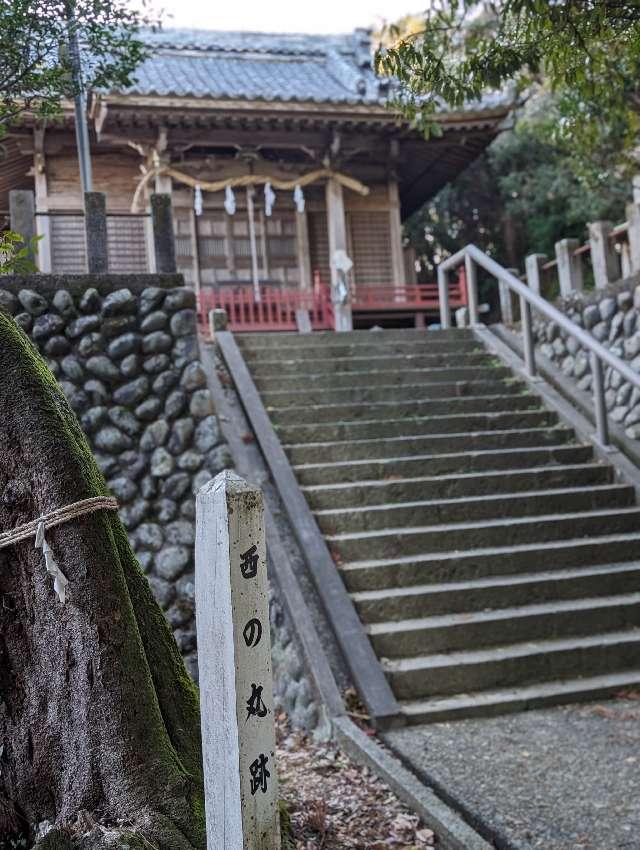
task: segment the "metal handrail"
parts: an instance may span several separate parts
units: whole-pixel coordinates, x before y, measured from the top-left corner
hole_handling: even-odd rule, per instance
[[[634,386],[640,389],[640,374],[635,372],[620,358],[613,354],[591,335],[551,304],[523,283],[514,275],[474,245],[468,245],[441,263],[438,268],[438,279],[441,327],[447,328],[451,327],[447,273],[464,262],[467,276],[469,319],[471,326],[479,325],[476,265],[481,267],[519,295],[525,364],[527,374],[534,379],[537,375],[531,311],[532,307],[578,341],[590,354],[597,439],[604,448],[610,445],[608,422],[604,391],[603,362],[610,366]]]

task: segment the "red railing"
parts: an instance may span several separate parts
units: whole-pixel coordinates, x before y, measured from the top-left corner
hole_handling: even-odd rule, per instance
[[[294,331],[298,329],[296,314],[299,310],[307,311],[312,330],[325,330],[332,329],[334,325],[329,286],[316,285],[312,291],[304,291],[292,288],[265,286],[261,287],[260,301],[255,300],[253,288],[250,284],[215,288],[211,286],[202,286],[200,290],[199,305],[200,320],[206,328],[209,311],[218,308],[225,309],[229,318],[229,327],[236,332],[259,331]]]
[[[354,311],[376,312],[381,311],[400,311],[411,312],[415,310],[424,312],[439,311],[438,285],[430,284],[409,284],[400,286],[388,285],[366,285],[358,284],[352,297],[352,306]],[[449,289],[449,300],[451,308],[455,309],[467,305],[467,290],[464,270],[460,270],[457,282],[451,282]]]
[[[225,309],[228,315],[230,328],[236,332],[259,331],[294,331],[298,329],[296,314],[300,310],[308,312],[312,330],[328,330],[334,328],[333,313],[329,285],[321,283],[317,275],[312,291],[304,291],[293,288],[262,285],[260,302],[255,300],[253,287],[249,284],[227,285],[222,286],[202,285],[199,294],[199,314],[202,327],[207,328],[209,311],[218,308]],[[351,300],[354,313],[395,314],[402,313],[423,316],[427,313],[439,313],[438,284],[372,285],[358,284],[354,289]],[[448,290],[451,309],[467,305],[467,289],[464,269],[460,269],[457,282],[452,281]]]

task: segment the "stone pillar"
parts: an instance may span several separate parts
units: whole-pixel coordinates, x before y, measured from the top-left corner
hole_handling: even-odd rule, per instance
[[[9,192],[10,226],[12,231],[22,236],[24,245],[28,245],[36,234],[35,205],[35,200],[34,193],[29,190],[13,190]],[[30,251],[29,257],[34,260],[34,252]]]
[[[84,194],[86,246],[87,250],[87,265],[89,274],[99,274],[108,272],[108,251],[106,205],[106,197],[104,193],[98,192],[88,192]]]
[[[151,210],[154,238],[155,267],[157,273],[175,273],[177,269],[176,262],[172,204],[170,195],[153,193],[151,197]]]
[[[349,275],[342,272],[335,266],[335,254],[339,251],[347,255],[347,230],[342,185],[330,178],[326,185],[326,198],[329,248],[331,275],[331,287],[336,331],[351,331],[353,327],[350,299],[350,293],[346,294],[346,300],[338,300],[343,278],[347,280],[347,287]]]
[[[610,237],[613,226],[610,221],[599,221],[588,224],[590,243],[591,259],[596,289],[601,289],[620,278],[620,265]]]
[[[538,253],[534,253],[526,257],[525,262],[526,277],[527,283],[530,289],[538,294],[541,294],[542,288],[542,267],[547,260],[547,255]]]
[[[584,286],[583,281],[582,260],[580,255],[574,256],[575,250],[580,247],[580,242],[576,239],[563,239],[555,244],[555,248],[560,291],[561,296],[565,297],[574,292],[581,292]]]
[[[628,235],[631,273],[635,273],[640,272],[640,204],[635,202],[628,205],[626,209],[628,224]]]

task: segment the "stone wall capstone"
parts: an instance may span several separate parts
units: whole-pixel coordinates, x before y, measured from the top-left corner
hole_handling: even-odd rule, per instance
[[[627,361],[633,370],[640,373],[640,278],[636,276],[602,290],[574,295],[557,301],[556,306],[574,322],[586,330],[614,354]],[[581,390],[590,391],[593,386],[588,352],[573,338],[560,329],[556,323],[534,315],[534,337],[541,353],[558,366],[564,375],[575,380]],[[640,440],[640,391],[609,366],[605,366],[605,399],[611,420],[624,428],[626,436],[633,440]]]
[[[28,288],[29,279],[24,279],[24,287],[0,286],[0,304],[30,336],[47,361],[79,419],[113,495],[119,500],[121,517],[139,561],[170,624],[189,670],[197,680],[196,636],[194,614],[194,579],[195,491],[232,462],[215,416],[205,374],[199,360],[194,293],[168,279],[163,286],[126,286],[126,277],[117,288],[67,286]]]

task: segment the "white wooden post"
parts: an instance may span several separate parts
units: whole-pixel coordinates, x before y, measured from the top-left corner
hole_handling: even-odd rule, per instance
[[[610,221],[599,221],[588,224],[589,231],[591,259],[595,283],[595,287],[599,289],[605,288],[608,284],[617,280],[620,276],[619,262],[610,237],[613,226]]]
[[[197,498],[196,538],[196,609],[208,850],[280,850],[277,777],[275,759],[275,738],[267,586],[267,574],[263,500],[261,491],[231,472],[225,471],[200,489]]]
[[[563,239],[556,243],[555,246],[560,292],[561,296],[567,296],[574,292],[583,290],[583,283],[582,260],[581,255],[574,255],[575,250],[580,246],[580,242],[576,239]]]
[[[527,283],[530,289],[540,295],[542,288],[542,267],[547,260],[547,255],[539,253],[534,253],[526,257],[525,262],[525,267]]]

